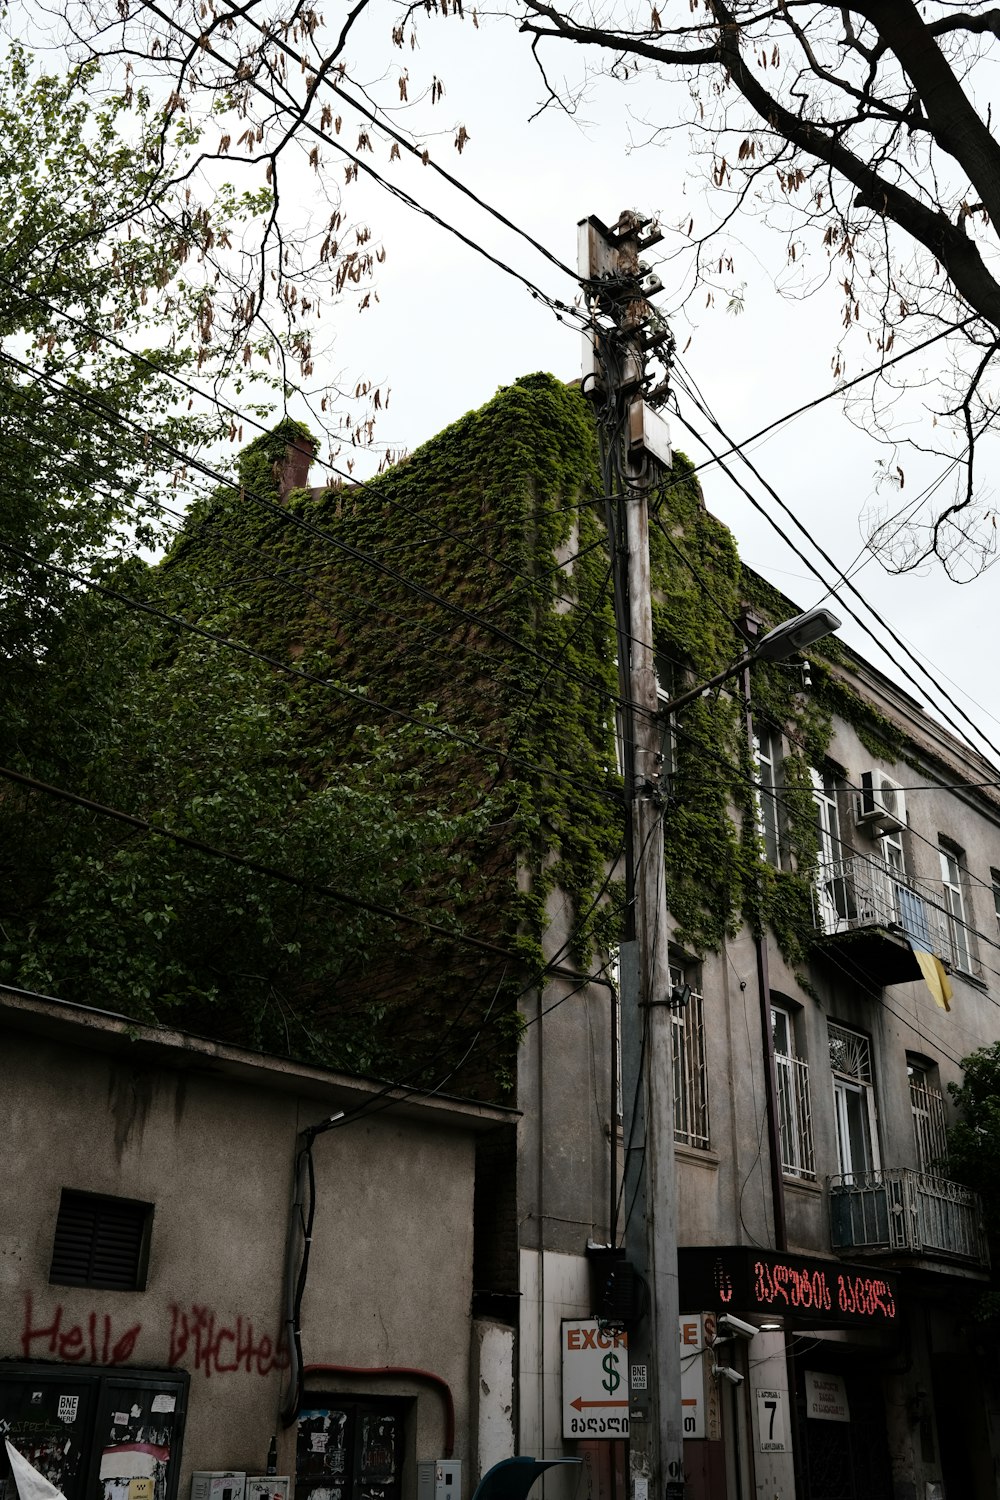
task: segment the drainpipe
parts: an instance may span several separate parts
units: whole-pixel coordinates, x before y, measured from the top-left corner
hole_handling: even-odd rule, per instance
[[[755,935],[755,945],[762,1041],[765,1066],[765,1086],[774,1240],[776,1250],[787,1250],[787,1239],[775,1060],[766,933],[762,930]],[[754,734],[752,708],[750,667],[749,662],[743,669],[741,676],[746,736],[751,760],[754,755]],[[740,621],[752,643],[759,632],[761,623],[750,611],[744,611]]]

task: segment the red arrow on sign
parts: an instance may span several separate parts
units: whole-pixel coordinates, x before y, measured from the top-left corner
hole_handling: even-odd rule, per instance
[[[609,1400],[587,1401],[579,1397],[568,1403],[575,1409],[579,1411],[586,1407],[594,1408],[625,1407],[629,1405],[628,1400]]]

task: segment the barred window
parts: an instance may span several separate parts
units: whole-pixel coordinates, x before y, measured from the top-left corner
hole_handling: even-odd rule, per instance
[[[808,1063],[795,1055],[794,1020],[791,1012],[773,1004],[771,1008],[782,1163],[783,1172],[787,1175],[811,1180],[815,1178],[811,1101]]]
[[[706,1150],[710,1144],[704,1028],[704,1001],[700,991],[692,986],[688,1002],[683,1008],[672,1012],[672,1037],[674,1100],[674,1138],[676,1143]],[[690,983],[679,968],[670,967],[671,985]]]
[[[919,1170],[929,1173],[940,1173],[947,1158],[947,1135],[945,1103],[938,1080],[936,1067],[922,1058],[912,1056],[907,1059],[912,1120]]]

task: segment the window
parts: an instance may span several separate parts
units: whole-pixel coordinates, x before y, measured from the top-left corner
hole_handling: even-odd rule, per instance
[[[671,1012],[674,1097],[674,1137],[676,1143],[706,1150],[710,1144],[704,1036],[704,1011],[702,994],[692,985],[689,1001],[683,1009]],[[671,985],[690,983],[694,976],[685,976],[680,969],[672,966],[670,970]]]
[[[821,865],[826,866],[834,864],[843,858],[840,831],[837,785],[833,774],[829,769],[821,771],[811,768],[814,800],[817,812],[818,858]]]
[[[956,848],[941,841],[939,849],[942,883],[942,902],[941,923],[945,955],[949,957],[957,969],[967,971],[971,970],[971,959],[963,890],[962,853]]]
[[[658,705],[661,713],[667,703],[679,696],[682,691],[683,672],[680,664],[658,652],[655,659]],[[661,750],[662,757],[661,774],[666,779],[677,773],[677,736],[675,719],[671,716],[662,721],[663,727]]]
[[[816,892],[817,902],[817,913],[822,930],[827,933],[837,932],[845,925],[848,909],[847,872],[841,843],[837,786],[833,773],[829,770],[820,771],[810,768],[816,814],[818,848]]]
[[[916,1152],[919,1170],[929,1173],[940,1173],[947,1154],[945,1103],[938,1081],[936,1066],[925,1059],[909,1055],[907,1062],[911,1106]]]
[[[995,911],[997,920],[998,932],[1000,932],[1000,871],[991,868],[991,878]]]
[[[897,830],[891,833],[883,835],[879,841],[882,853],[882,858],[889,871],[894,875],[903,875],[905,871],[904,853],[901,835],[901,831]]]
[[[780,867],[782,854],[780,810],[778,796],[780,786],[781,746],[780,736],[765,728],[754,735],[754,743],[758,774],[757,810],[758,828],[767,862]]]
[[[145,1286],[149,1239],[153,1208],[151,1204],[131,1200],[63,1189],[57,1219],[49,1279],[50,1283],[113,1290],[143,1290]]]
[[[870,1043],[862,1034],[829,1022],[828,1031],[831,1068],[832,1072],[839,1169],[846,1181],[852,1183],[860,1177],[879,1168],[875,1110],[874,1089]]]
[[[783,1173],[805,1179],[815,1178],[808,1065],[795,1055],[793,1016],[789,1010],[772,1004],[771,1010],[782,1162]]]

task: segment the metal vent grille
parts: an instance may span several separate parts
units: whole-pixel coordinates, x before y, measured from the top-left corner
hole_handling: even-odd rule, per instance
[[[49,1279],[51,1283],[115,1290],[142,1290],[145,1284],[146,1254],[152,1205],[136,1201],[64,1190],[61,1196]]]

